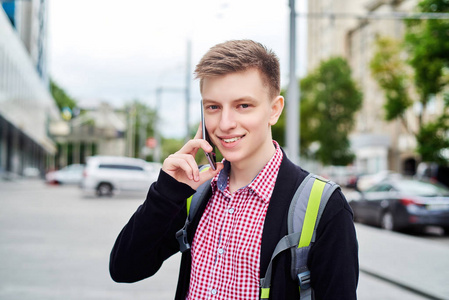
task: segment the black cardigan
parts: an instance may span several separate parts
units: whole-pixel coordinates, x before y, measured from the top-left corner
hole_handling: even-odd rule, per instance
[[[183,227],[186,217],[185,200],[196,192],[187,185],[178,182],[161,170],[158,180],[151,186],[145,201],[137,210],[120,233],[112,250],[110,258],[110,274],[115,282],[135,282],[153,275],[158,271],[164,260],[179,251],[179,246],[175,236],[176,231]],[[316,241],[309,253],[308,265],[311,272],[311,282],[315,299],[342,299],[347,300],[356,299],[356,291],[358,280],[358,247],[351,209],[339,188],[332,195],[324,211],[317,230]],[[308,173],[288,160],[284,155],[268,209],[263,230],[260,261],[260,274],[264,275],[277,242],[287,233],[287,214],[291,200],[297,188]],[[273,267],[271,293],[271,300],[299,299],[298,283],[290,278],[290,251],[285,251],[276,258]],[[191,257],[189,251],[182,255],[177,291],[175,299],[185,299],[189,286]],[[198,216],[192,223],[188,235],[191,243],[199,220]],[[200,216],[205,207],[206,202],[196,215]]]

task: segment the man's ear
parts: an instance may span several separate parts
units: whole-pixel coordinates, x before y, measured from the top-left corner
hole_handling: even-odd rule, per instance
[[[284,106],[284,98],[281,96],[277,96],[271,103],[271,111],[269,123],[271,126],[276,124],[283,110]]]

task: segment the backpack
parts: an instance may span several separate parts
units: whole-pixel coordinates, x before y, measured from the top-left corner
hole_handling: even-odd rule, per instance
[[[307,266],[308,253],[316,237],[316,230],[325,207],[331,195],[339,186],[335,183],[316,175],[310,173],[303,181],[297,189],[293,197],[289,208],[288,217],[288,234],[279,240],[273,252],[271,259],[264,277],[260,279],[260,299],[269,299],[270,293],[272,266],[273,259],[282,252],[290,249],[292,258],[291,265],[291,275],[293,280],[298,280],[300,295],[300,300],[307,300],[312,299],[312,291],[310,283],[310,272]],[[187,229],[194,218],[202,202],[210,200],[207,196],[211,189],[210,180],[201,185],[194,194],[187,201],[187,217],[184,227],[176,233],[176,237],[180,245],[180,251],[183,253],[190,249],[187,237]],[[207,170],[209,166],[204,166],[200,171]]]

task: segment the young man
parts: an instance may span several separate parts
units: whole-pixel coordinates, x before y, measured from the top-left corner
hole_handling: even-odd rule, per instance
[[[164,260],[180,250],[175,234],[184,224],[186,217],[186,201],[201,184],[212,178],[210,199],[200,209],[189,228],[191,250],[183,253],[181,263],[176,299],[260,299],[259,276],[264,275],[277,242],[287,233],[287,213],[294,193],[308,173],[288,160],[285,154],[276,142],[272,140],[271,128],[277,121],[284,107],[284,100],[280,93],[280,78],[279,63],[276,55],[260,44],[249,40],[237,40],[219,44],[209,50],[196,67],[195,73],[200,82],[206,127],[211,139],[225,159],[222,163],[217,163],[217,171],[211,169],[200,173],[194,158],[200,148],[209,153],[213,148],[206,141],[201,139],[201,125],[194,139],[186,143],[183,148],[165,160],[158,179],[150,188],[145,202],[141,205],[121,232],[111,253],[110,272],[113,279],[119,282],[134,282],[151,276],[157,272]],[[325,209],[317,230],[316,240],[309,253],[308,265],[311,272],[311,282],[315,299],[356,299],[356,290],[358,279],[358,266],[357,241],[350,208],[339,188],[332,195]],[[290,251],[284,251],[273,263],[273,270],[270,300],[299,299],[298,281],[292,279],[290,267]]]

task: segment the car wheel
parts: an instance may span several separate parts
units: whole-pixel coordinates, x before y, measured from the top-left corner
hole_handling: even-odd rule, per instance
[[[101,183],[97,188],[97,195],[100,196],[111,196],[112,194],[112,186],[108,183]]]
[[[443,227],[444,233],[445,236],[449,236],[449,226],[445,226]]]
[[[391,212],[385,212],[382,217],[381,222],[381,227],[386,230],[392,231],[396,229],[395,226],[394,222],[395,222],[393,215]]]

